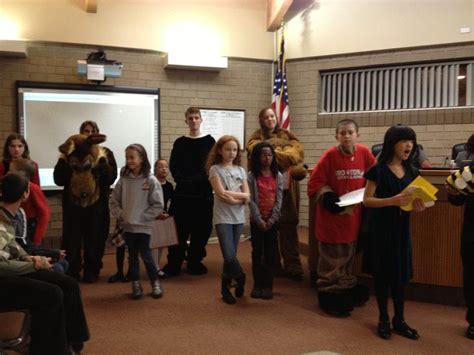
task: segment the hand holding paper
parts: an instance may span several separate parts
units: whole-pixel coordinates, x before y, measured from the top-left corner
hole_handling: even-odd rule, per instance
[[[434,205],[434,201],[438,198],[435,196],[438,191],[438,189],[425,179],[419,176],[411,182],[401,193],[407,192],[411,194],[412,201],[416,199],[421,199],[425,206],[426,207],[430,207]],[[408,204],[400,207],[403,211],[409,211],[413,210],[413,201]]]

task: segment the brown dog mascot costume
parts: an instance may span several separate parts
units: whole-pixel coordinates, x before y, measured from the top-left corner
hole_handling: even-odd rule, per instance
[[[54,180],[57,185],[64,186],[63,199],[63,227],[62,246],[66,251],[67,259],[70,264],[68,274],[80,281],[80,273],[83,268],[83,282],[93,282],[97,281],[102,265],[102,259],[104,252],[105,244],[108,234],[110,221],[108,203],[110,187],[117,177],[117,166],[112,152],[108,149],[98,145],[106,140],[105,135],[96,133],[88,136],[81,134],[71,136],[59,148],[61,155],[54,169]],[[84,250],[83,257],[81,252],[82,246]]]

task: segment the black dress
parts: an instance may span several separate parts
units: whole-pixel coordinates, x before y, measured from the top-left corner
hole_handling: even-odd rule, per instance
[[[408,283],[413,274],[412,265],[412,249],[410,231],[410,213],[402,210],[396,206],[379,208],[369,208],[370,219],[369,228],[369,239],[364,252],[363,265],[363,270],[378,279],[384,280],[394,288]],[[405,174],[402,178],[398,178],[387,165],[378,163],[369,169],[364,175],[366,179],[375,182],[377,186],[374,197],[381,198],[388,198],[398,194],[415,179],[419,172],[413,167],[406,169]]]

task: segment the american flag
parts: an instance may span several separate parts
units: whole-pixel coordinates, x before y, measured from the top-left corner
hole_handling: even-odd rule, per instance
[[[271,106],[275,112],[278,120],[278,123],[281,128],[288,129],[290,128],[290,120],[288,98],[288,94],[286,74],[286,62],[284,50],[284,36],[282,32],[282,37],[281,42],[279,58],[276,68],[273,89],[272,105]]]

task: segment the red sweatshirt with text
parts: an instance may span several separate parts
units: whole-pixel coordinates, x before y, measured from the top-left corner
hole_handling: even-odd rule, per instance
[[[340,196],[352,191],[365,187],[365,181],[363,174],[375,163],[375,159],[369,149],[365,146],[360,144],[356,144],[353,154],[349,155],[343,153],[338,146],[333,147],[324,152],[311,174],[308,184],[308,196],[311,197],[318,192],[322,187],[327,186]],[[318,203],[316,209],[316,239],[322,242],[334,244],[355,242],[358,236],[360,225],[362,208],[361,204],[355,205],[351,214],[334,214],[325,209],[322,203]]]

